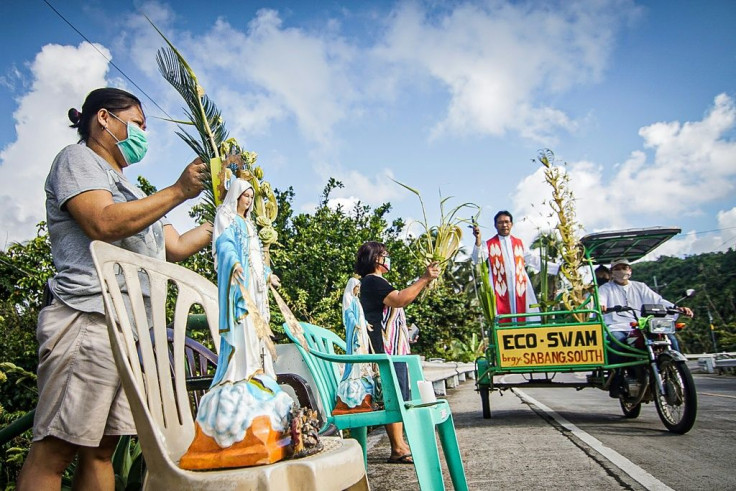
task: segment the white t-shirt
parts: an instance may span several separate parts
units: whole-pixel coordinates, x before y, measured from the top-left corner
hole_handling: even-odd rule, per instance
[[[622,285],[618,284],[614,281],[609,281],[600,287],[598,291],[600,305],[609,309],[616,306],[627,306],[636,309],[636,316],[632,312],[627,311],[621,312],[611,312],[604,314],[604,321],[611,331],[628,331],[631,327],[630,323],[635,321],[643,304],[661,304],[667,307],[674,305],[665,299],[660,295],[652,290],[644,283],[635,281],[631,281],[626,285]]]

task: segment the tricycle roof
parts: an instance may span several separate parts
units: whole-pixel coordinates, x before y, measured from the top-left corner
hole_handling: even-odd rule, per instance
[[[650,227],[646,228],[629,229],[592,233],[583,237],[581,241],[588,255],[595,264],[608,263],[619,258],[625,258],[631,261],[638,260],[655,249],[660,245],[681,232],[681,228],[671,227]]]

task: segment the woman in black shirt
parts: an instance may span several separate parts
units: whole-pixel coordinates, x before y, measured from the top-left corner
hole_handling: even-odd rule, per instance
[[[430,264],[420,278],[407,288],[399,291],[383,278],[383,274],[391,269],[389,255],[384,244],[370,241],[363,244],[358,250],[355,271],[361,278],[360,299],[367,323],[373,328],[369,332],[372,352],[393,355],[404,355],[410,353],[408,332],[403,308],[415,300],[419,293],[439,275],[439,267],[437,263]],[[391,454],[388,463],[413,463],[409,447],[404,439],[402,423],[392,423],[385,426],[391,445]],[[408,400],[410,396],[406,363],[395,363],[394,366],[404,400]]]

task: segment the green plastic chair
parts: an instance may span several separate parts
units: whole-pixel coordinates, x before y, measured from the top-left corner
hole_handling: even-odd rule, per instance
[[[445,490],[435,430],[435,426],[440,440],[454,489],[465,491],[468,487],[455,431],[451,410],[447,401],[441,399],[429,404],[421,404],[417,382],[424,379],[419,357],[415,355],[391,356],[384,354],[354,355],[336,354],[335,348],[345,352],[347,347],[341,338],[329,330],[304,322],[299,322],[309,349],[305,350],[288,324],[284,324],[285,333],[297,346],[315,382],[325,414],[325,428],[331,424],[341,430],[349,428],[351,436],[360,442],[366,459],[366,445],[367,427],[402,422],[413,457],[415,470],[421,490]],[[384,409],[361,413],[333,415],[340,376],[338,365],[346,363],[375,363],[379,368],[382,386]],[[403,401],[393,362],[407,362],[411,386],[412,401]]]

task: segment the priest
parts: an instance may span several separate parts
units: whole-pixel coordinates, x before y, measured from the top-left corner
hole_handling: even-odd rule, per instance
[[[503,210],[497,213],[494,218],[494,225],[498,233],[483,244],[480,230],[477,224],[472,227],[475,240],[472,258],[475,265],[480,260],[488,260],[490,280],[496,299],[496,314],[516,314],[539,311],[535,294],[532,288],[526,269],[527,264],[536,270],[541,269],[541,262],[539,257],[526,251],[521,239],[511,235],[513,224],[513,217],[509,211]],[[549,261],[547,265],[549,275],[556,275],[559,268],[558,264]],[[538,321],[539,317],[527,318],[520,317],[517,321]],[[501,322],[510,322],[507,318]]]

